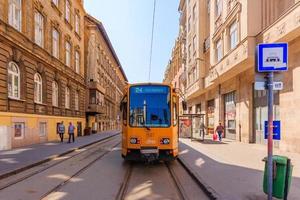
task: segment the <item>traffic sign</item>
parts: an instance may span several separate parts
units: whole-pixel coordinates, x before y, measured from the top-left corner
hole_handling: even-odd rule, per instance
[[[281,125],[280,121],[273,121],[273,139],[276,140],[280,140],[281,138]],[[268,121],[265,121],[264,132],[264,138],[267,139],[268,137]]]
[[[283,82],[273,82],[273,90],[283,90]]]
[[[266,83],[264,82],[255,82],[254,86],[255,90],[266,90]]]
[[[271,43],[269,44],[259,44],[257,47],[257,71],[260,72],[266,72],[283,71],[287,71],[288,69],[288,44],[286,43]]]

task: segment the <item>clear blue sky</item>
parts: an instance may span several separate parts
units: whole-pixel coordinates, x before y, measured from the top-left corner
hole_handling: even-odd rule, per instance
[[[153,0],[85,0],[85,8],[87,12],[99,20],[103,23],[126,74],[130,82],[148,82],[148,72],[151,34],[153,6]],[[179,15],[178,10],[179,0],[157,0],[156,9],[156,18],[154,38],[152,65],[151,82],[162,82],[164,71],[170,58],[173,45],[178,34],[179,26]]]

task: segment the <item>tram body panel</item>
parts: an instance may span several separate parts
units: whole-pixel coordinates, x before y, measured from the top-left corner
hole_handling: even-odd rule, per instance
[[[142,93],[134,99],[133,95],[130,95],[130,89],[132,86],[128,87],[125,93],[127,105],[123,105],[123,118],[122,141],[122,155],[125,159],[130,160],[174,160],[178,155],[178,118],[178,97],[169,85],[155,85],[153,88],[151,84],[145,91],[149,90],[147,94]],[[136,90],[148,85],[142,84],[137,86]],[[158,101],[154,102],[149,102],[153,99]],[[164,92],[167,86],[168,92]],[[158,92],[152,94],[152,90]],[[158,88],[163,87],[165,88],[163,90]],[[143,101],[143,106],[139,103]],[[159,92],[164,93],[165,94],[159,94]],[[139,122],[143,120],[143,124]],[[124,107],[127,107],[126,112]],[[140,113],[134,112],[139,111]]]

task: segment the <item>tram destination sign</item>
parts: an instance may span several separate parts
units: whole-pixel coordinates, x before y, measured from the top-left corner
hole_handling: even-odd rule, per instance
[[[256,53],[257,71],[260,72],[270,72],[283,71],[287,71],[288,69],[288,44],[286,43],[270,43],[266,44],[259,44],[257,47]]]

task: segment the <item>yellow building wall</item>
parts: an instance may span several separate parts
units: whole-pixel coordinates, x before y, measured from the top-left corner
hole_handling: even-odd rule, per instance
[[[0,112],[0,127],[8,127],[8,131],[10,131],[10,134],[6,134],[11,137],[10,141],[12,142],[12,148],[43,142],[50,141],[54,141],[59,139],[56,129],[56,124],[62,121],[64,122],[66,132],[65,137],[67,137],[67,129],[70,122],[74,125],[76,129],[75,132],[75,136],[77,136],[77,122],[81,122],[82,126],[82,135],[85,125],[85,118],[75,118],[55,116],[41,115],[27,114],[23,114],[4,112]],[[22,139],[14,139],[13,122],[25,122],[25,137]],[[39,134],[39,122],[47,122],[47,128],[46,137],[41,137]]]

